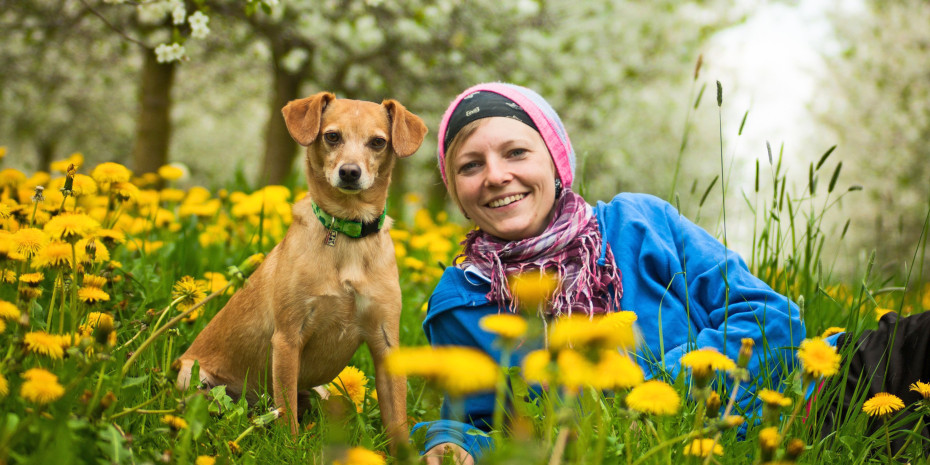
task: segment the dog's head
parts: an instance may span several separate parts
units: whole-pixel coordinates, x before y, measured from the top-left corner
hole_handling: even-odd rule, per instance
[[[410,156],[419,148],[427,132],[427,127],[419,117],[410,112],[396,100],[384,100],[380,105],[372,102],[336,98],[332,93],[322,92],[306,98],[289,102],[282,110],[287,127],[291,135],[300,145],[308,147],[307,154],[308,176],[312,185],[314,180],[321,181],[345,194],[357,194],[381,183],[385,189],[395,159]]]

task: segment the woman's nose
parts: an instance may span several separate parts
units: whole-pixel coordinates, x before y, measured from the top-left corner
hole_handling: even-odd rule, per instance
[[[495,185],[507,184],[513,178],[512,174],[502,159],[493,157],[487,161],[487,175],[486,180],[488,184]]]

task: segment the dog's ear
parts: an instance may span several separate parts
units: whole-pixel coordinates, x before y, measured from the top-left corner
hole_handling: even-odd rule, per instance
[[[335,99],[335,95],[329,92],[321,92],[311,96],[297,100],[290,101],[282,110],[287,128],[293,139],[302,146],[308,146],[315,140],[319,133],[322,113],[328,103]]]
[[[398,157],[402,158],[412,155],[419,148],[423,141],[428,129],[420,117],[408,111],[402,104],[395,100],[391,99],[387,99],[382,102],[382,106],[386,107],[392,123],[391,134],[391,142],[394,150]]]

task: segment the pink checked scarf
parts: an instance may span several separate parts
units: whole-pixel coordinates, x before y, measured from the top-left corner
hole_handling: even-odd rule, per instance
[[[491,289],[487,296],[490,301],[506,305],[511,312],[516,311],[516,304],[507,284],[508,276],[538,270],[557,273],[561,283],[560,291],[554,296],[548,312],[556,316],[578,312],[590,315],[615,311],[622,293],[621,277],[609,245],[606,249],[606,263],[602,267],[597,264],[602,244],[602,240],[596,220],[590,208],[582,197],[566,189],[556,203],[552,222],[541,235],[511,242],[501,240],[477,229],[470,232],[463,242],[465,260],[458,265],[463,269],[473,265],[491,280]]]

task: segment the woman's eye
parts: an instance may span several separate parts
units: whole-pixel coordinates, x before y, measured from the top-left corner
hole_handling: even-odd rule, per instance
[[[460,166],[458,170],[459,173],[466,173],[472,171],[478,167],[480,165],[476,162],[469,162]]]
[[[337,132],[328,132],[324,134],[324,138],[328,143],[333,144],[340,142],[341,138],[340,134]]]
[[[372,148],[377,149],[381,149],[385,147],[386,145],[386,139],[379,137],[375,137],[377,138],[372,139],[369,144]]]
[[[514,149],[510,151],[510,155],[513,156],[521,156],[527,153],[527,149],[517,148],[519,149]]]

